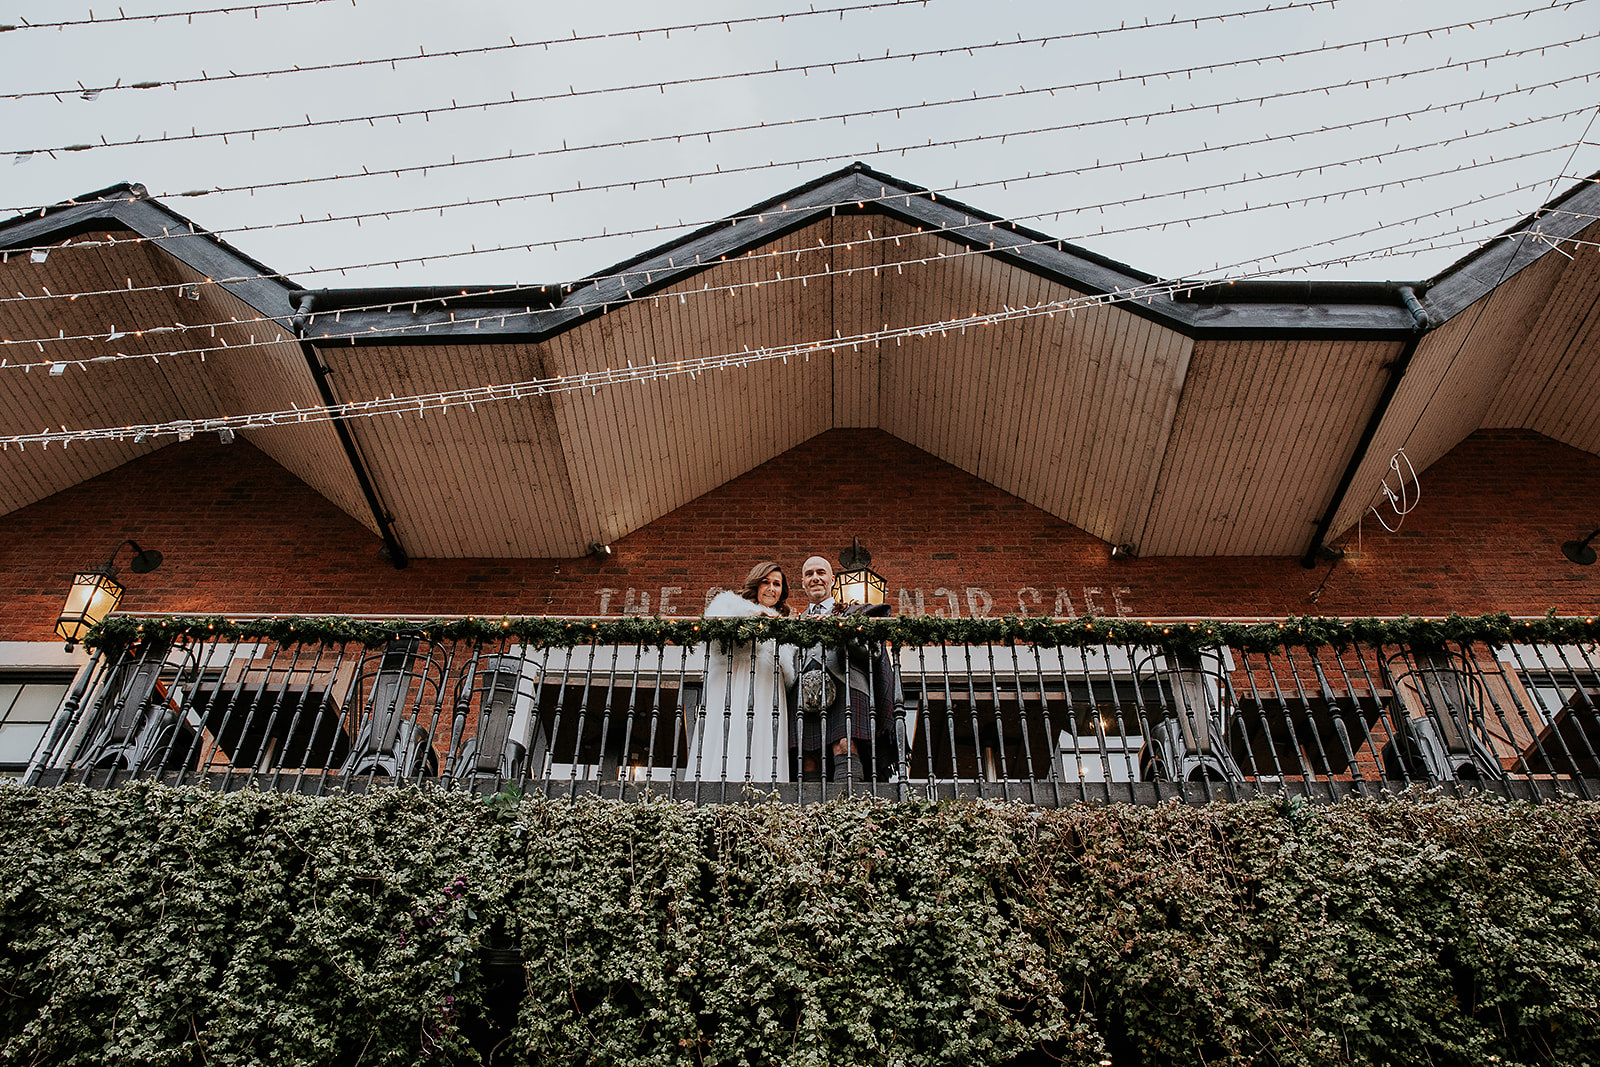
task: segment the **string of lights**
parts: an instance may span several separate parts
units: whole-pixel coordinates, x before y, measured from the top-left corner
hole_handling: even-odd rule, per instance
[[[0,358],[0,369],[23,370],[26,374],[34,369],[48,367],[51,373],[58,375],[73,367],[86,371],[90,365],[148,358],[159,364],[161,356],[199,355],[203,362],[207,355],[281,343],[287,340],[277,322],[263,316],[245,322],[235,319],[225,323],[162,326],[125,331],[112,330],[106,335],[30,339],[26,341],[4,341],[5,346],[33,344],[43,353],[45,342],[76,341],[116,341],[130,336],[138,337],[208,330],[218,343],[210,346],[153,353],[118,353],[77,359],[48,359],[12,363],[9,358]],[[965,256],[985,254],[992,249],[967,249],[884,263],[873,263],[841,268],[826,264],[823,269],[770,278],[712,285],[705,283],[700,290],[683,290],[665,295],[669,301],[674,294],[684,303],[690,295],[698,297],[732,296],[767,285],[799,282],[805,287],[812,281],[872,272],[875,276],[885,270],[927,265]],[[1350,265],[1402,251],[1423,241],[1429,249],[1477,242],[1481,237],[1462,238],[1445,244],[1439,244],[1441,237],[1458,237],[1463,234],[1479,234],[1487,226],[1504,225],[1506,219],[1487,219],[1460,226],[1443,234],[1429,234],[1348,256],[1325,260],[1312,266]],[[1395,228],[1391,226],[1377,226],[1342,237],[1308,244],[1296,249],[1227,265],[1218,270],[1231,271],[1243,266],[1275,259],[1279,256],[1326,246],[1381,230]],[[253,324],[274,328],[273,337],[259,340],[251,333],[248,343],[228,343],[225,337],[217,338],[216,327],[247,326]],[[1464,204],[1403,220],[1398,225],[1404,226],[1432,217],[1439,217],[1488,200],[1542,186],[1545,182],[1540,181],[1495,194],[1486,194]],[[475,327],[483,323],[498,320],[502,326],[508,314],[502,310],[492,310],[476,315],[463,311],[450,313],[452,324]],[[434,322],[386,327],[385,334],[392,337],[431,331]],[[1180,289],[1206,284],[1203,278],[1189,277],[1184,279],[1160,283]],[[739,259],[772,256],[784,258],[817,249],[752,253]],[[334,315],[394,307],[392,303],[343,308]],[[566,310],[589,311],[603,308],[604,304],[598,303],[566,305]],[[1545,217],[1565,215],[1590,221],[1594,217],[1556,210],[1546,213]],[[1283,273],[1275,269],[1254,272],[1256,277]],[[1029,242],[1039,246],[1057,244],[1055,240]],[[992,223],[973,223],[973,228],[989,227]],[[501,290],[502,295],[513,295],[517,289]],[[653,295],[652,299],[659,305],[662,295]],[[898,236],[876,239],[900,241]],[[1555,244],[1548,236],[1540,233],[1541,238]]]
[[[567,92],[519,96],[513,91],[509,96],[460,104],[454,99],[447,105],[315,120],[307,114],[304,121],[201,132],[194,128],[187,133],[109,140],[102,133],[100,142],[0,150],[20,162],[39,154],[94,151],[105,148],[158,145],[206,140],[253,139],[264,134],[305,131],[355,124],[385,122],[465,112],[647,90],[665,93],[667,88],[787,74],[810,75],[812,71],[836,74],[841,69],[881,63],[914,62],[919,59],[1013,47],[1044,46],[1069,37],[1058,34],[933,49],[818,61],[724,73],[700,75],[580,90],[570,85]],[[1075,89],[1103,88],[1116,85],[1178,79],[1233,69],[1376,46],[1387,47],[1429,33],[1444,33],[1473,24],[1466,22],[1350,42],[1328,44],[1262,57],[1249,57],[1160,71],[1126,74],[1076,84]],[[1578,44],[1600,36],[1599,32],[1488,57],[1444,64],[1422,71],[1410,71],[1350,80],[1347,85],[1369,87],[1425,73],[1469,67],[1502,58],[1513,58]]]
[[[0,368],[29,370],[44,368],[64,370],[72,366],[87,370],[89,365],[148,358],[159,365],[161,357],[199,356],[204,363],[207,356],[282,343],[291,339],[280,330],[272,337],[259,340],[252,333],[248,341],[229,345],[223,337],[216,345],[151,353],[122,353],[79,360],[49,360],[12,364],[0,359]],[[1422,245],[1432,249],[1456,248],[1482,243],[1476,232],[1501,220],[1486,220],[1423,238],[1416,238],[1346,256],[1324,260],[1310,267],[1346,266],[1379,258]],[[733,297],[766,283],[748,282],[651,297],[656,304],[673,296],[704,295]],[[935,260],[982,253],[977,250],[872,267],[867,266],[821,272],[820,276],[847,275],[927,263]],[[1148,300],[1159,294],[1148,285],[1122,290],[1113,296],[1099,298],[1102,303]],[[1552,238],[1546,234],[1535,235],[1555,247],[1571,246],[1575,251],[1585,247],[1600,247],[1600,243],[1572,238]],[[454,324],[468,326],[502,318],[500,311],[476,315],[457,313]],[[1212,283],[1203,279],[1186,278],[1168,283],[1173,292],[1187,291]],[[427,325],[393,327],[386,330],[388,336],[425,331]],[[1269,277],[1282,272],[1261,271],[1234,275],[1230,280]],[[125,334],[139,337],[173,331],[159,327]],[[1524,230],[1496,236],[1496,240],[1515,239]],[[247,325],[251,322],[274,323],[268,318],[234,322],[234,325]],[[343,308],[335,314],[372,309]]]
[[[1218,189],[1292,177],[1297,178],[1313,172],[1345,167],[1438,147],[1557,119],[1569,118],[1590,110],[1584,107],[1554,115],[1502,125],[1486,131],[1466,132],[1459,136],[1411,146],[1397,145],[1394,149],[1294,168],[1270,174],[1242,174],[1238,179],[1109,201],[1018,218],[1044,218],[1124,206],[1172,197],[1184,197]],[[227,236],[295,227],[346,223],[423,213],[442,213],[446,211],[489,206],[501,207],[506,204],[575,194],[618,191],[640,183],[637,179],[586,186],[582,185],[523,193],[515,193],[371,211],[353,212],[233,227],[219,233]],[[1101,170],[1120,169],[1160,159],[1188,159],[1223,149],[1219,146],[1114,161],[1022,176],[988,180],[951,187],[952,191],[1088,173]],[[1122,119],[1108,119],[1020,131],[991,132],[891,148],[889,152],[904,155],[909,152],[971,145],[1126,121]],[[845,152],[807,158],[709,171],[704,170],[650,178],[649,183],[691,181],[700,178],[764,170],[776,167],[823,165],[858,158],[862,152]],[[1513,159],[1521,159],[1554,151],[1565,151],[1570,146],[1562,145],[1462,166],[1339,192],[1328,196],[1377,191],[1390,186]],[[620,235],[623,231],[547,241],[549,245],[607,239]],[[1417,115],[1415,110],[1408,115],[1403,113],[1349,124],[1347,128],[1384,122]],[[1290,135],[1280,135],[1277,139],[1312,136],[1329,130],[1323,127]],[[1584,75],[1585,81],[1596,74]],[[1326,199],[1322,195],[1309,200]],[[881,154],[884,150],[879,146],[876,151]],[[1531,87],[1519,91],[1532,92]]]
[[[771,122],[760,122],[592,143],[493,155],[439,160],[399,167],[361,170],[265,182],[178,191],[168,190],[154,195],[171,199],[247,193],[377,177],[398,177],[448,169],[527,160],[549,156],[661,144],[838,121],[847,125],[849,121],[965,104],[982,103],[1063,92],[1080,86],[1065,84],[888,106]],[[1324,125],[1290,134],[1267,135],[1253,140],[1140,157],[1128,163],[1201,155],[1231,147],[1264,144],[1424,115],[1499,101],[1502,97],[1599,77],[1600,72],[1587,72],[1506,91],[1426,106],[1335,126]],[[1214,111],[1218,108],[1278,101],[1299,96],[1325,95],[1350,83],[1340,83],[1164,110],[1067,123],[1047,128],[1052,132],[1085,130],[1100,126],[1121,124]],[[24,214],[39,209],[41,205],[0,209]],[[1046,131],[1040,128],[995,136],[1015,136]],[[861,152],[835,154],[831,159],[856,158]],[[903,152],[928,146],[914,144],[904,149],[889,149]],[[1078,173],[1086,168],[1050,172],[1054,174]],[[638,184],[657,184],[665,179],[644,179]]]
[[[475,411],[477,405],[591,390],[634,382],[666,380],[779,360],[808,359],[814,355],[915,340],[1062,313],[1075,316],[1076,311],[1166,296],[1195,287],[1193,280],[1162,280],[1112,293],[1077,296],[955,317],[943,320],[862,332],[852,335],[773,346],[744,347],[739,351],[679,360],[636,364],[627,359],[622,366],[507,383],[337,403],[246,414],[74,430],[42,430],[36,433],[0,436],[0,451],[15,445],[23,452],[30,443],[42,446],[98,441],[131,441],[138,443],[168,435],[186,441],[203,432],[229,432],[350,419],[413,414],[419,417],[464,407]],[[1503,239],[1517,239],[1520,234],[1504,234]]]
[[[1281,134],[1271,134],[1243,141],[1229,142],[1107,161],[1097,160],[1093,163],[1059,170],[1032,172],[1022,176],[1010,176],[936,190],[947,193],[956,188],[1008,187],[1012,183],[1082,175],[1101,170],[1123,170],[1130,167],[1178,159],[1188,162],[1199,156],[1280,141],[1298,141],[1328,132],[1342,132],[1375,125],[1386,125],[1402,119],[1413,120],[1432,111],[1447,112],[1453,108],[1463,111],[1470,106],[1497,101],[1503,94],[1483,94],[1466,100],[1438,102],[1424,107],[1352,121],[1340,126],[1323,125]],[[1375,152],[1362,156],[1312,163],[1271,174],[1243,175],[1229,186],[1283,178],[1298,179],[1307,175],[1369,162],[1513,130],[1523,130],[1544,122],[1564,120],[1589,111],[1586,105],[1578,109],[1516,121],[1477,131],[1465,130],[1461,135],[1417,145],[1397,145],[1394,149]],[[520,200],[550,197],[576,192],[601,190],[614,187],[602,185],[522,194],[509,194],[478,200],[356,213],[284,222],[260,224],[215,231],[217,237],[290,226],[324,224],[337,221],[362,221],[417,211],[437,211],[464,206],[499,205]],[[532,250],[538,248],[559,248],[560,244],[668,232],[685,227],[681,220],[677,225],[656,224],[649,227],[548,239],[516,246],[517,250]],[[1134,202],[1172,196],[1185,197],[1219,187],[1214,184],[1137,197],[1130,200],[1102,202],[1084,207],[1016,217],[1013,221],[1059,220],[1062,214],[1127,205]],[[149,237],[140,236],[75,242],[68,246],[46,245],[10,250],[2,255],[39,252],[62,247],[79,250],[131,242],[154,242],[191,236],[192,230]],[[327,273],[384,266],[399,266],[407,260],[349,264],[321,269],[311,273]],[[1521,87],[1511,92],[1522,93],[1555,87],[1580,79],[1587,80],[1596,74],[1585,74]],[[1081,122],[1054,129],[1081,129],[1096,125],[1136,121],[1150,116],[1136,115]],[[938,144],[962,143],[1008,138],[1041,131],[1003,131]],[[860,153],[851,153],[786,162],[784,166],[837,161]],[[78,292],[29,297],[0,298],[0,303],[16,299],[72,299],[92,293]],[[707,172],[646,179],[651,184],[673,180],[691,180]],[[167,286],[143,287],[140,291],[181,287],[184,283],[173,283]],[[1248,98],[1228,103],[1256,103],[1265,98]],[[1197,106],[1194,110],[1207,110],[1226,105],[1209,104]],[[702,226],[723,220],[702,220],[688,225]],[[615,187],[637,185],[636,181],[615,183]],[[764,164],[744,169],[761,170],[772,164]],[[736,167],[718,173],[729,174],[739,172]],[[1399,180],[1401,184],[1418,178],[1414,176]],[[1486,163],[1500,162],[1491,155]],[[910,149],[919,149],[927,146],[914,144]],[[1319,92],[1323,89],[1311,89],[1304,92]]]
[[[421,45],[417,53],[241,72],[229,71],[225,73],[164,79],[128,84],[121,82],[91,86],[79,82],[75,87],[5,94],[12,101],[50,97],[62,102],[70,98],[93,99],[102,94],[133,89],[173,88],[376,67],[395,69],[398,65],[490,55],[498,53],[619,40],[637,42],[649,37],[722,28],[731,33],[732,28],[771,22],[781,23],[813,16],[839,15],[895,7],[926,7],[931,0],[875,0],[871,2],[820,8],[795,9],[785,12],[581,34],[519,42],[512,35],[506,44],[428,51]],[[1274,4],[1231,12],[1162,21],[1118,25],[1063,35],[1061,39],[1096,38],[1113,34],[1217,23],[1260,15],[1313,10],[1320,6],[1333,7],[1329,0],[1313,0],[1308,3]],[[1564,9],[1586,0],[1564,0],[1553,7]],[[1544,12],[1553,5],[1547,5],[1530,11]],[[1510,16],[1493,16],[1488,22]]]
[[[59,31],[70,28],[113,25],[148,22],[153,24],[165,20],[185,20],[191,22],[195,16],[252,13],[257,19],[262,11],[289,10],[295,8],[333,2],[336,0],[277,0],[271,3],[231,5],[222,7],[159,13],[127,15],[119,6],[117,16],[96,16],[91,8],[88,18],[45,22],[31,22],[19,16],[17,24],[0,24],[0,32],[11,31],[54,29]],[[353,7],[356,0],[349,0]]]
[[[1226,210],[1209,215],[1193,216],[1151,224],[1140,224],[1139,228],[1150,226],[1164,227],[1182,224],[1187,225],[1210,218],[1280,207],[1302,205],[1381,190],[1387,187],[1494,165],[1499,163],[1512,162],[1555,151],[1567,151],[1567,146],[1557,146],[1506,157],[1490,158],[1480,163],[1466,164],[1427,174],[1415,174],[1368,185],[1310,194],[1300,198]],[[1173,197],[1181,198],[1219,188],[1228,188],[1258,180],[1267,180],[1293,172],[1281,172],[1275,175],[1261,175],[1236,182],[1194,187],[1160,193],[1144,194],[1131,198],[1082,205],[1031,216],[1018,216],[1008,220],[983,220],[919,231],[934,235],[960,236],[971,230],[993,229],[996,224],[1013,224],[1049,217],[1059,220],[1060,215],[1102,211],[1107,208]],[[130,277],[126,288],[55,293],[44,287],[39,295],[29,296],[19,291],[15,297],[0,298],[0,303],[24,301],[31,302],[46,300],[74,300],[84,296],[178,290],[193,290],[196,283],[184,282],[134,288]],[[109,238],[105,240],[90,240],[62,246],[43,246],[37,253],[49,248],[65,248],[104,247],[115,244],[129,244],[140,238],[120,242]],[[281,275],[254,275],[232,278],[208,279],[206,284],[220,284],[265,278],[283,279]],[[624,280],[629,274],[638,275],[637,269],[614,276],[597,275],[589,281]],[[1082,238],[1074,236],[1069,238],[1047,238],[1034,243],[1049,245]],[[900,193],[871,198],[877,202],[903,199],[907,194]],[[487,293],[524,291],[530,287],[512,286],[499,289],[489,289]],[[851,243],[871,243],[841,241],[833,245],[819,244],[820,250],[844,247]],[[864,206],[865,200],[853,199],[830,206]],[[763,216],[736,216],[736,222],[765,221]],[[784,257],[788,253],[769,251],[756,256]],[[1095,235],[1127,231],[1102,228]],[[878,241],[899,240],[893,235],[874,239]],[[775,217],[781,217],[786,208],[772,213]],[[823,204],[820,209],[825,210],[831,205]],[[10,252],[0,255],[9,256]]]
[[[71,367],[86,371],[91,365],[145,358],[159,363],[161,356],[199,355],[203,362],[207,354],[282,342],[281,324],[263,315],[251,320],[189,324],[178,322],[171,325],[143,327],[135,330],[120,330],[113,324],[106,332],[68,336],[58,330],[58,336],[0,340],[0,351],[33,345],[46,359],[12,361],[12,357],[0,357],[0,369],[19,369],[27,373],[47,366],[52,374],[61,374]],[[808,287],[809,281],[851,276],[869,271],[876,275],[882,270],[920,266],[970,255],[983,255],[994,248],[992,241],[987,249],[982,247],[938,252],[927,256],[838,268],[824,262],[822,269],[789,273],[787,277],[778,269],[776,277],[731,283],[705,284],[698,290],[682,290],[676,294],[683,303],[691,294],[697,298],[731,294],[768,285],[798,282]],[[124,352],[72,359],[49,356],[44,345],[100,341],[111,345],[124,338],[193,333],[207,330],[220,343],[207,347],[131,354]],[[1274,263],[1271,273],[1283,273],[1275,264],[1279,257],[1330,246],[1375,232],[1411,225],[1430,218],[1451,216],[1466,208],[1541,185],[1543,181],[1492,194],[1485,194],[1463,203],[1440,209],[1393,224],[1383,225],[1273,254],[1214,268],[1218,272],[1261,263]],[[862,244],[891,241],[898,245],[902,235],[890,234],[875,238],[869,230],[867,239],[829,244],[819,241],[818,247],[801,250],[770,250],[748,253],[738,258],[744,262],[761,259],[787,260],[791,255],[798,261],[801,254],[825,253]],[[216,328],[257,324],[264,330],[272,327],[273,337],[259,341],[251,334],[248,344],[227,342],[226,336],[217,339]],[[1386,255],[1422,241],[1429,249],[1437,247],[1437,235],[1430,234],[1336,261],[1348,266],[1382,253]],[[932,228],[922,232],[929,236],[950,235],[957,231],[969,236],[972,231],[992,230],[995,223],[980,219],[958,227]],[[497,319],[503,327],[507,313],[501,309],[474,316],[452,312],[451,320],[476,326]],[[1479,233],[1486,227],[1508,221],[1503,218],[1477,221],[1444,234]],[[581,313],[599,309],[614,301],[597,300],[565,305],[565,310]],[[511,297],[528,293],[532,287],[511,286],[476,295]],[[1060,246],[1060,239],[1046,238],[1008,246],[1012,253],[1031,246]],[[432,330],[432,322],[391,328],[390,335]],[[341,309],[341,314],[393,307],[393,302]],[[1191,286],[1200,279],[1190,277]],[[1335,265],[1333,260],[1320,265]]]
[[[475,405],[597,389],[603,386],[690,377],[709,371],[745,367],[759,363],[789,359],[927,337],[1009,322],[1151,297],[1184,287],[1184,283],[1162,282],[1106,295],[1081,296],[937,321],[830,338],[664,362],[654,361],[558,376],[429,393],[286,409],[250,414],[76,430],[43,430],[37,433],[0,436],[0,447],[59,444],[94,441],[143,441],[167,435],[185,441],[202,432],[238,431],[355,418],[442,412],[461,407],[475,410]]]

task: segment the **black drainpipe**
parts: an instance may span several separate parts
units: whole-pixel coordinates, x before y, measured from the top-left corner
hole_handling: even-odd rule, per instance
[[[334,417],[332,424],[372,514],[376,521],[390,561],[396,569],[404,569],[409,564],[409,558],[393,532],[394,517],[385,512],[343,417]],[[318,357],[314,345],[305,337],[307,320],[311,312],[314,298],[312,293],[302,293],[292,325],[324,405],[332,409],[337,403],[327,382],[329,372]]]
[[[1372,443],[1422,338],[1432,327],[1429,317],[1411,286],[1400,286],[1396,291],[1414,318],[1413,328],[1400,354],[1388,365],[1389,377],[1369,419],[1326,512],[1318,522],[1309,547],[1301,562],[1303,568],[1312,569],[1317,565],[1317,557],[1323,547],[1323,541],[1345,499],[1349,489],[1366,458]]]

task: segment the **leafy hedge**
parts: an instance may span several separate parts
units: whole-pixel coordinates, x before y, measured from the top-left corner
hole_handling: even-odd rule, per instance
[[[0,1063],[238,1064],[536,1063],[541,1064],[1135,1064],[1600,1063],[1600,804],[1527,804],[1421,795],[1323,806],[1265,801],[1207,807],[1082,806],[1048,811],[998,803],[687,806],[655,802],[551,801],[403,790],[321,798],[252,792],[223,795],[142,784],[111,792],[0,787]],[[491,967],[494,947],[521,947],[518,969]]]

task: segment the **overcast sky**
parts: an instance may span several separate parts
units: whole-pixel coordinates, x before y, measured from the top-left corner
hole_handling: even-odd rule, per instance
[[[1261,276],[1421,279],[1438,271],[1600,166],[1600,0],[1490,4],[1465,0],[1302,4],[1251,0],[1094,5],[1047,0],[936,0],[898,5],[798,0],[530,4],[487,0],[328,0],[277,9],[0,33],[0,94],[61,93],[0,101],[0,208],[22,210],[129,180],[306,287],[570,281],[856,160],[1163,277]],[[227,6],[244,0],[0,0],[0,23],[34,23]],[[495,52],[221,81],[218,76],[516,44]],[[66,146],[192,134],[231,136],[63,152]],[[654,28],[787,13],[789,18],[653,33]],[[83,93],[78,89],[202,78],[205,84]],[[257,188],[187,198],[183,192],[243,186]],[[356,213],[369,218],[316,224],[311,220]],[[429,116],[373,117],[423,108]]]

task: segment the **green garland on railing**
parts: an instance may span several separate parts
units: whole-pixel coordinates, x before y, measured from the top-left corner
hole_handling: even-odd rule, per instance
[[[1222,646],[1263,652],[1282,647],[1412,646],[1424,648],[1477,641],[1496,647],[1511,643],[1586,644],[1600,639],[1597,617],[1558,617],[1552,612],[1537,619],[1514,619],[1506,613],[1467,616],[1342,619],[1304,616],[1254,623],[1213,621],[1155,622],[1099,616],[1065,620],[1040,617],[953,619],[930,616],[887,618],[844,617],[669,620],[657,617],[594,619],[519,617],[368,621],[344,616],[262,618],[235,621],[223,616],[112,617],[89,632],[84,642],[91,647],[116,648],[147,641],[165,643],[177,639],[268,639],[283,643],[382,645],[400,635],[421,635],[431,640],[518,641],[536,648],[564,648],[593,643],[656,647],[775,638],[794,644],[831,646],[847,640],[885,641],[893,645],[988,644],[1078,648],[1104,645],[1163,646],[1182,651]]]

